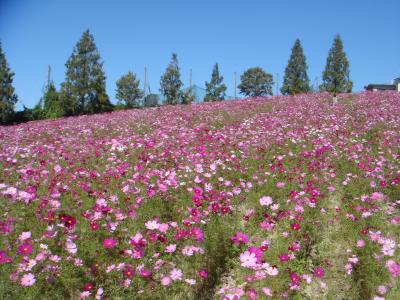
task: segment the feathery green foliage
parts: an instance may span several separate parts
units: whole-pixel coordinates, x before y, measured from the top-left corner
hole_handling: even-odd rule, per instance
[[[352,92],[353,83],[350,79],[349,72],[349,63],[345,53],[343,49],[343,44],[341,39],[339,35],[336,35],[332,46],[330,50],[328,55],[325,69],[323,73],[323,82],[321,86],[320,85],[320,90],[335,93]]]
[[[165,72],[162,76],[160,80],[160,92],[165,96],[166,100],[166,104],[179,104],[181,100],[181,88],[183,84],[180,78],[180,70],[178,64],[177,54],[173,53],[171,61],[167,68]]]
[[[103,70],[103,64],[100,60],[100,54],[95,44],[93,35],[87,29],[79,41],[76,45],[72,54],[66,64],[66,79],[61,88],[61,100],[63,103],[64,109],[67,115],[76,115],[88,113],[98,113],[112,110],[112,106],[106,93],[105,82],[106,77]]]
[[[307,69],[308,69],[305,56],[299,39],[296,39],[294,46],[293,46],[291,55],[286,68],[285,73],[283,85],[281,89],[282,94],[287,95],[292,95],[300,93],[305,93],[310,91],[309,80],[307,73]]]
[[[15,95],[15,90],[12,84],[13,82],[14,73],[10,69],[4,53],[3,52],[1,42],[0,45],[0,123],[4,124],[12,121],[14,114],[14,107],[18,99],[16,93]]]
[[[253,67],[255,68],[250,68],[244,72],[241,76],[241,82],[239,86],[240,92],[246,96],[261,96],[272,95],[273,78],[271,74],[267,73],[260,67]]]
[[[64,116],[64,111],[61,105],[60,100],[60,96],[53,82],[51,80],[50,82],[46,88],[45,95],[44,93],[43,100],[43,117],[46,118],[58,118]]]
[[[205,103],[206,102],[211,101],[216,101],[223,100],[225,97],[225,92],[227,88],[225,84],[223,84],[223,76],[220,76],[218,63],[216,63],[213,68],[212,74],[210,82],[205,81],[206,89],[206,94],[204,98]]]
[[[125,104],[126,108],[130,108],[139,107],[140,105],[138,101],[143,97],[143,91],[139,89],[140,82],[132,72],[128,72],[127,74],[122,76],[116,83],[117,87],[116,93],[116,97],[120,102]]]

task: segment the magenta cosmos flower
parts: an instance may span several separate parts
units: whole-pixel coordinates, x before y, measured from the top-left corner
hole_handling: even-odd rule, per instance
[[[320,267],[317,267],[315,268],[313,273],[315,277],[319,278],[323,278],[325,274],[325,270],[324,269]]]
[[[24,255],[30,255],[28,254],[32,253],[32,246],[29,244],[26,243],[22,244],[22,245],[18,247],[18,253]]]
[[[241,244],[247,244],[249,240],[247,235],[241,232],[237,232],[235,236],[231,237],[231,239],[234,243],[235,245],[239,246]]]
[[[108,249],[113,248],[117,245],[117,242],[112,238],[106,238],[103,242],[103,244],[104,248]]]

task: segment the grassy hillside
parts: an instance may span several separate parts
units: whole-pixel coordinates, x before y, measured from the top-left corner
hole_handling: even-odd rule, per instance
[[[184,106],[173,106],[27,123],[18,126],[0,127],[0,299],[355,299],[400,299],[400,293],[400,93],[363,93],[340,96],[336,105],[328,94],[301,95],[294,97],[258,98]]]

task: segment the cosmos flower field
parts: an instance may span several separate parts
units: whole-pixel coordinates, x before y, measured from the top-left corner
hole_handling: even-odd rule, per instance
[[[35,122],[0,128],[0,299],[326,299],[400,299],[400,93],[366,93],[339,95],[338,104],[333,104],[329,95],[321,93],[288,97],[257,98],[183,106],[172,106]]]

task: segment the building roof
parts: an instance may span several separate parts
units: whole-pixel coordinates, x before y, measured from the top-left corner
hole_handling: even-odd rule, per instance
[[[366,86],[365,89],[370,91],[375,90],[396,90],[396,85],[382,84],[370,84]]]

